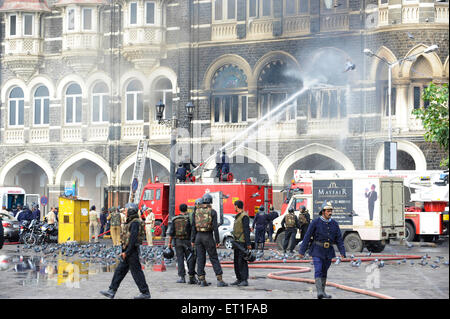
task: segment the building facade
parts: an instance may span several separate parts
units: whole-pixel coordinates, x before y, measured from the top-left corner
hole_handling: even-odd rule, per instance
[[[415,170],[439,169],[439,161],[445,152],[436,145],[425,142],[423,126],[410,112],[425,105],[420,96],[427,84],[448,82],[449,71],[448,44],[448,1],[419,0],[84,0],[4,0],[0,2],[1,24],[0,185],[20,185],[30,192],[49,196],[49,205],[55,205],[66,181],[78,180],[79,196],[90,198],[97,207],[122,205],[126,201],[136,156],[136,143],[144,137],[150,141],[145,179],[158,176],[161,181],[169,181],[170,128],[157,123],[155,104],[161,100],[165,105],[164,118],[169,119],[174,115],[180,120],[186,117],[185,105],[191,100],[196,107],[190,125],[181,120],[177,135],[176,163],[189,155],[196,164],[206,162],[200,176],[206,181],[214,177],[214,153],[225,145],[236,181],[252,177],[259,181],[270,181],[278,190],[292,179],[294,169],[380,170],[384,168],[384,143],[387,139],[389,122],[392,126],[392,136],[398,147],[398,169]],[[417,58],[404,61],[392,68],[391,115],[388,106],[388,69],[385,62],[363,54],[366,47],[390,63],[411,55]],[[433,44],[440,46],[437,51],[425,54],[423,50]]]

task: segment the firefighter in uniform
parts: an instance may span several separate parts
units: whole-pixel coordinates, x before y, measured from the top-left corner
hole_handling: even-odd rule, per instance
[[[212,196],[207,193],[202,197],[202,203],[193,215],[192,226],[191,245],[196,248],[197,260],[197,270],[198,278],[202,287],[208,286],[205,277],[205,272],[206,254],[207,252],[217,278],[217,286],[222,288],[229,285],[223,281],[222,276],[223,272],[218,258],[217,249],[220,245],[217,218],[217,212],[211,207],[212,201]]]
[[[241,200],[237,200],[234,204],[235,209],[236,213],[233,229],[233,236],[235,241],[243,247],[246,247],[249,251],[251,248],[250,236],[249,219],[248,214],[243,210],[244,204]],[[230,285],[244,286],[248,286],[248,276],[249,278],[248,263],[244,258],[244,253],[240,249],[234,248],[234,269],[236,276],[237,280]]]
[[[258,213],[255,215],[252,226],[252,232],[254,229],[255,233],[255,237],[256,249],[257,251],[259,248],[260,243],[261,245],[262,252],[264,252],[265,236],[266,228],[268,220],[267,215],[264,211],[264,206],[260,206],[259,209]]]
[[[120,245],[121,223],[121,217],[119,212],[117,209],[113,208],[107,218],[110,222],[110,233],[113,243],[114,247]]]
[[[311,257],[312,255],[315,271],[314,275],[318,299],[327,298],[328,300],[332,296],[325,293],[325,288],[328,270],[331,264],[332,258],[336,257],[333,244],[336,244],[342,257],[345,258],[345,249],[341,232],[338,224],[335,220],[331,218],[333,208],[331,202],[324,202],[318,218],[314,219],[309,226],[299,250],[299,255],[302,259],[311,242],[310,253]]]
[[[185,283],[185,275],[186,273],[184,263],[185,258],[188,266],[189,284],[196,284],[197,282],[195,275],[195,258],[188,259],[189,254],[191,253],[193,249],[190,244],[191,232],[191,226],[190,217],[187,211],[187,205],[182,203],[179,207],[181,214],[172,219],[172,227],[170,227],[168,232],[169,238],[169,242],[168,247],[172,249],[172,241],[174,238],[175,244],[175,250],[177,258],[178,272],[179,279],[178,279],[177,283]]]
[[[128,203],[125,208],[126,222],[124,230],[121,234],[122,253],[120,262],[115,271],[108,291],[100,291],[100,293],[113,300],[115,294],[126,274],[130,271],[135,282],[141,294],[134,299],[150,299],[151,297],[139,259],[139,248],[145,236],[144,225],[140,218],[137,205],[133,203]]]
[[[285,255],[286,253],[286,249],[289,248],[290,253],[294,253],[295,243],[295,238],[297,233],[297,229],[301,229],[300,228],[299,220],[295,214],[294,209],[295,208],[291,207],[288,210],[288,212],[283,219],[281,223],[281,226],[286,229],[285,234],[285,236],[283,244],[283,248]]]

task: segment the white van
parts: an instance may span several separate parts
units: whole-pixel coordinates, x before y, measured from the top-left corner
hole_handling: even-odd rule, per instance
[[[28,204],[31,210],[31,205],[34,201],[34,203],[39,204],[39,198],[40,198],[38,194],[27,194],[23,188],[14,186],[15,187],[0,187],[0,209],[4,205],[8,211],[12,210],[13,206],[17,207],[20,203],[20,205]]]

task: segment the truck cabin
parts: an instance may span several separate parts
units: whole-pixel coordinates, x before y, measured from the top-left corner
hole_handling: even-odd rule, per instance
[[[156,220],[163,220],[168,214],[168,207],[169,185],[165,185],[164,183],[154,182],[156,183],[149,183],[145,185],[142,194],[139,205],[140,210],[145,205],[146,208],[152,208]],[[145,217],[148,214],[144,214]]]
[[[289,188],[285,188],[284,193],[283,203],[281,213],[282,214],[287,211],[288,205],[294,195],[311,194],[312,183],[310,182],[299,182],[297,183],[293,180]],[[306,204],[305,207],[307,207]]]

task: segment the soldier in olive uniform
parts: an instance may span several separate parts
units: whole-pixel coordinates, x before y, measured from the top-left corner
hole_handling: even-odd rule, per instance
[[[134,299],[150,299],[151,297],[139,259],[139,247],[145,237],[145,227],[139,216],[137,204],[129,203],[126,206],[126,223],[124,227],[124,230],[121,235],[122,249],[121,260],[113,275],[112,281],[107,291],[101,291],[99,292],[110,299],[114,298],[115,294],[126,274],[130,271],[135,282],[138,287],[141,294]]]
[[[244,204],[241,200],[237,200],[234,204],[235,209],[236,213],[233,229],[233,236],[235,241],[240,245],[250,250],[251,248],[250,236],[249,219],[247,212],[243,211]],[[230,285],[244,286],[248,286],[248,276],[249,278],[248,263],[244,257],[244,253],[240,249],[234,248],[234,269],[236,276],[237,280]]]
[[[222,276],[223,272],[218,258],[217,249],[220,245],[217,218],[217,212],[211,207],[212,201],[212,196],[209,194],[205,194],[202,199],[202,205],[197,209],[193,215],[192,228],[191,243],[193,247],[195,246],[197,257],[197,270],[198,278],[202,287],[209,286],[205,279],[206,252],[207,252],[217,278],[217,286],[222,288],[229,285],[223,281]]]
[[[301,229],[300,228],[299,220],[295,214],[294,209],[295,208],[291,207],[288,210],[288,212],[283,219],[281,223],[281,226],[286,229],[285,234],[285,236],[283,244],[283,249],[285,254],[286,253],[286,249],[289,248],[290,253],[294,253],[295,243],[296,239],[297,229]]]
[[[333,244],[336,244],[342,257],[345,258],[345,249],[341,232],[338,223],[333,219],[331,219],[333,208],[331,202],[324,202],[318,218],[314,219],[309,226],[299,250],[299,255],[302,259],[311,242],[310,255],[312,256],[315,270],[315,274],[314,274],[317,291],[317,299],[328,298],[332,296],[325,293],[325,289],[328,270],[331,264],[331,260],[336,257]]]
[[[110,222],[110,233],[113,243],[114,247],[120,245],[121,223],[121,218],[120,214],[118,210],[114,208],[112,208],[110,213],[107,218]]]
[[[187,205],[182,203],[179,207],[181,214],[172,219],[171,227],[168,229],[169,241],[168,247],[172,249],[172,240],[175,239],[175,250],[177,258],[178,272],[179,279],[178,279],[177,283],[185,283],[185,275],[186,273],[184,263],[185,258],[188,266],[189,284],[196,284],[197,282],[195,275],[195,258],[188,259],[189,254],[192,253],[193,249],[190,244],[191,228],[190,216],[187,212]]]
[[[301,208],[299,216],[300,228],[301,236],[300,241],[303,241],[309,225],[311,221],[310,215],[308,211],[305,206],[301,206],[300,208]]]

